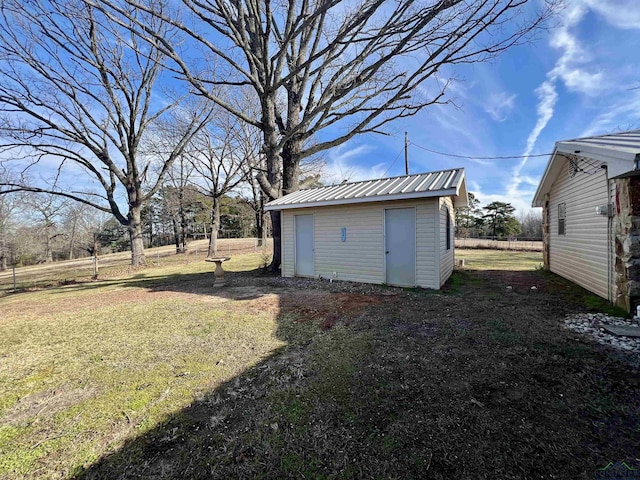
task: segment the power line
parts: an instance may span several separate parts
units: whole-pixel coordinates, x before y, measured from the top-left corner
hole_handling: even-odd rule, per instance
[[[552,154],[550,153],[541,154],[523,155],[499,156],[474,156],[460,155],[449,153],[442,152],[434,150],[418,145],[413,142],[408,142],[412,145],[423,150],[436,154],[451,157],[472,160],[488,160],[511,159],[525,158],[536,157],[546,157]]]
[[[404,147],[403,147],[395,158],[387,169],[382,176],[382,178],[386,177],[387,174],[392,168],[400,157],[404,150]]]

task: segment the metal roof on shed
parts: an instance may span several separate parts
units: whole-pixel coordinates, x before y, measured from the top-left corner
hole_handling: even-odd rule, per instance
[[[370,180],[301,190],[292,193],[270,202],[265,206],[265,210],[276,210],[359,203],[445,196],[456,196],[455,206],[464,206],[468,203],[464,168],[457,169]]]

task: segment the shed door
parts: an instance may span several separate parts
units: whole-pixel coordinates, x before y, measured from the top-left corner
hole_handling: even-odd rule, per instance
[[[386,263],[386,283],[391,285],[406,286],[415,286],[415,208],[385,209],[385,241]]]
[[[314,276],[314,251],[313,242],[314,230],[313,215],[297,215],[294,217],[295,239],[295,274],[301,276]]]

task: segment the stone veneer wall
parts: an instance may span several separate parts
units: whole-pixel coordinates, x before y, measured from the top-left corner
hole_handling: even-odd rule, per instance
[[[630,312],[635,310],[640,303],[640,177],[630,177],[615,180],[616,195],[615,200],[615,213],[613,221],[613,231],[615,255],[615,284],[616,288],[615,299],[616,305]]]

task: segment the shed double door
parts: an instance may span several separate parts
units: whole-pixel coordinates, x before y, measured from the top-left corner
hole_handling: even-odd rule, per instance
[[[407,208],[385,209],[385,247],[386,283],[390,285],[403,286],[416,286],[416,281],[415,277],[416,249],[415,245],[416,231],[415,208]]]

